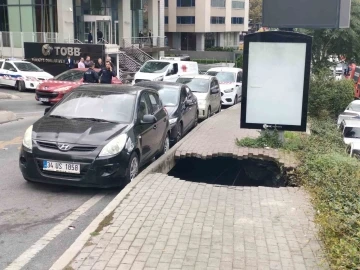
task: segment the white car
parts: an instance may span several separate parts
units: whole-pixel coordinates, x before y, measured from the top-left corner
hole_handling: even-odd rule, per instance
[[[350,119],[348,120],[343,120],[342,124],[341,125],[343,129],[343,131],[342,129],[344,143],[347,145],[349,145],[352,143],[356,143],[360,142],[360,120],[356,120]]]
[[[216,76],[217,80],[218,80],[220,85],[222,105],[234,105],[241,101],[242,93],[242,80],[243,70],[239,68],[221,67],[213,68],[208,70],[206,74],[212,76]]]
[[[46,80],[53,78],[52,75],[44,71],[32,63],[23,60],[11,59],[0,59],[0,85],[4,85],[14,87],[21,92],[27,89],[36,89],[39,84]]]
[[[179,77],[176,82],[179,83],[186,84],[190,89],[193,94],[197,97],[199,113],[198,116],[199,119],[204,119],[209,117],[213,114],[221,111],[221,102],[220,87],[218,81],[215,76],[205,75],[184,75]]]

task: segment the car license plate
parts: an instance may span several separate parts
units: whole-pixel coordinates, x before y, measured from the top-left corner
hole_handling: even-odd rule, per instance
[[[49,98],[40,98],[39,100],[42,102],[49,102]]]
[[[80,164],[68,163],[59,162],[47,161],[43,161],[43,170],[45,171],[60,172],[76,174],[80,174]]]

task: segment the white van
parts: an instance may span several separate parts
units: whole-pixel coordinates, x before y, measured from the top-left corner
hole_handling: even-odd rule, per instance
[[[197,62],[189,61],[181,61],[174,57],[163,57],[158,60],[150,60],[146,62],[134,76],[133,84],[143,81],[167,81],[174,82],[182,75],[199,74],[199,71]]]

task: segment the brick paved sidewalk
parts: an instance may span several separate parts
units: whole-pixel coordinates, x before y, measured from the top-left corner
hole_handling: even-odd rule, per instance
[[[326,266],[321,266],[322,256],[320,244],[316,238],[316,230],[312,219],[314,214],[306,193],[299,188],[238,187],[218,186],[207,184],[189,182],[171,177],[165,174],[148,174],[134,187],[114,212],[111,224],[103,229],[98,236],[93,236],[71,264],[71,269],[113,270],[118,269],[191,269],[197,270],[206,269],[260,269],[327,269]],[[193,146],[202,151],[201,145],[210,149],[209,145],[226,142],[229,148],[233,149],[234,138],[245,133],[239,129],[229,132],[220,132],[228,122],[237,121],[239,106],[225,111],[204,123],[200,127],[180,148]],[[256,136],[255,131],[245,131],[246,135]],[[209,135],[200,141],[201,134]],[[231,137],[232,143],[227,142]],[[221,123],[225,118],[227,122]]]

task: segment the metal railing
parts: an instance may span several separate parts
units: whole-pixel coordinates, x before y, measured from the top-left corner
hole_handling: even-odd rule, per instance
[[[132,46],[137,47],[140,49],[144,47],[163,47],[167,46],[167,37],[155,36],[151,36],[153,37],[138,37],[122,38],[120,42],[120,47],[124,48],[130,45],[134,45]]]
[[[154,58],[138,47],[136,43],[135,44],[132,42],[138,41],[142,42],[140,41],[145,38],[123,38],[121,44],[122,42],[122,50],[126,52],[126,54],[142,65],[143,64],[147,61],[149,60],[153,60]]]
[[[131,72],[137,72],[140,68],[143,65],[128,55],[124,52],[119,54],[119,63],[120,67]]]

